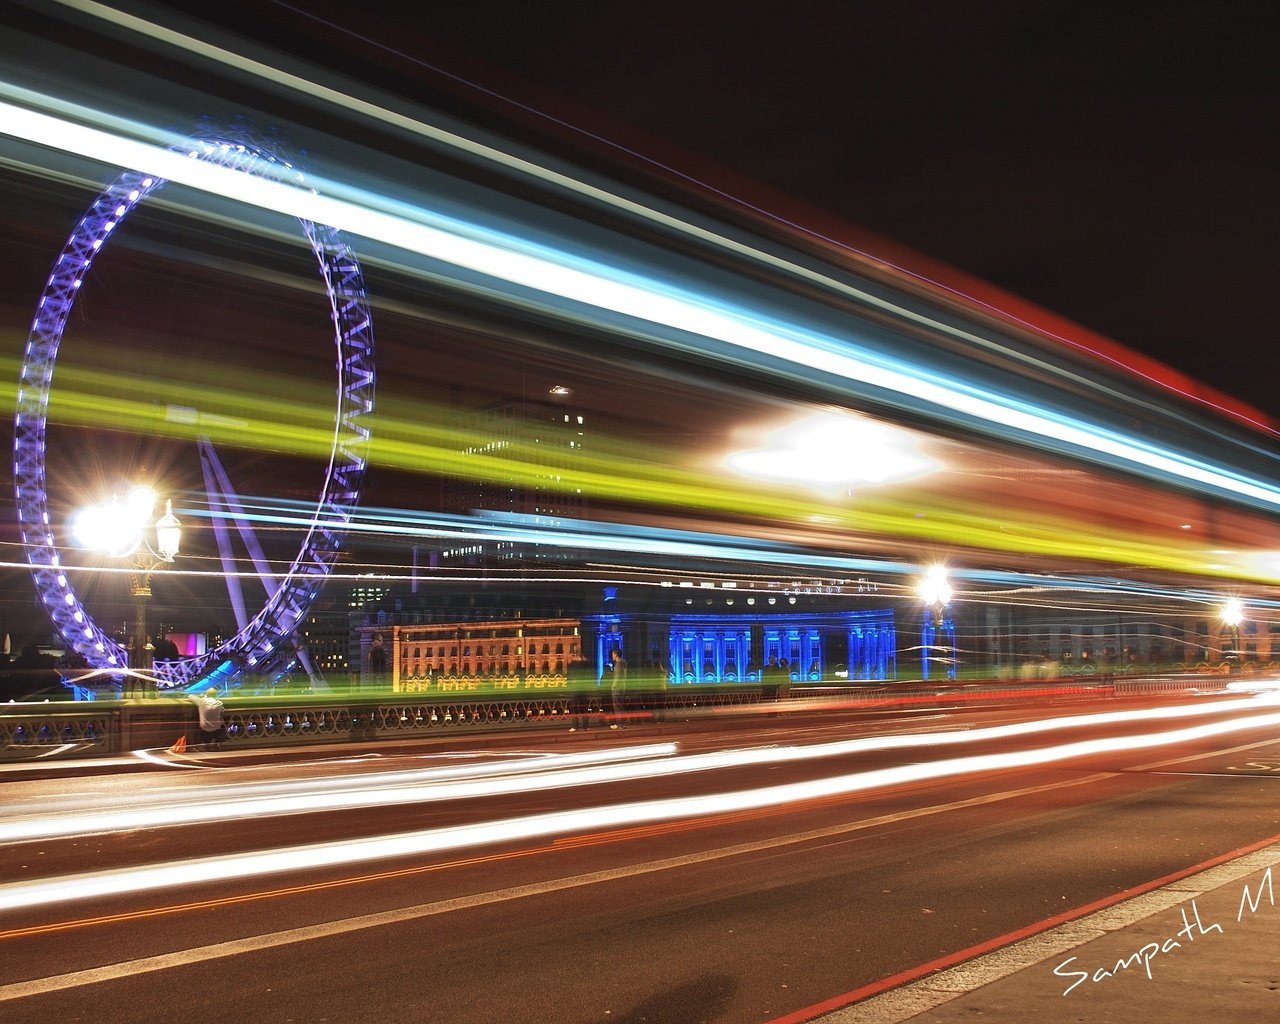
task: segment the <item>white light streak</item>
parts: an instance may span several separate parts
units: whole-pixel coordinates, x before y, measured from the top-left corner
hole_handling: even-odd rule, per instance
[[[1280,704],[1280,692],[1226,701],[1036,720],[972,730],[862,737],[805,746],[782,746],[719,751],[673,757],[674,744],[633,747],[611,751],[543,757],[503,764],[375,775],[367,777],[278,783],[289,792],[227,798],[205,789],[189,795],[190,804],[177,803],[167,793],[164,801],[145,807],[89,812],[78,808],[58,816],[32,815],[0,823],[0,842],[16,842],[100,832],[163,827],[240,818],[348,810],[356,806],[371,807],[481,798],[664,777],[670,775],[819,760],[873,751],[900,750],[973,744],[1069,729],[1247,711]]]
[[[669,758],[678,751],[675,743],[659,743],[585,752],[537,755],[506,761],[284,782],[259,782],[171,791],[148,798],[149,806],[90,812],[78,806],[56,815],[9,815],[0,826],[0,843],[98,832],[161,827],[241,817],[351,809],[361,800],[364,806],[456,799],[549,788],[548,774],[656,758]],[[167,767],[189,770],[188,764],[162,759],[145,750],[133,752],[136,757]],[[246,789],[257,790],[255,795],[245,796]],[[572,784],[587,784],[589,777]]]
[[[456,223],[448,230],[199,160],[169,150],[5,102],[0,102],[0,133],[58,150],[149,173],[252,206],[320,223],[573,302],[718,341],[752,353],[911,398],[966,417],[1108,457],[1275,507],[1280,506],[1280,489],[1104,429],[1026,409],[1015,399],[983,392],[962,382],[937,380],[927,368],[885,365],[882,357],[856,352],[849,339],[823,336],[666,284],[531,243]]]
[[[395,858],[427,855],[491,844],[521,841],[578,832],[745,811],[911,783],[1044,764],[1100,754],[1184,743],[1246,730],[1280,726],[1280,712],[1156,733],[1080,741],[1046,748],[966,757],[931,763],[919,763],[762,788],[684,798],[654,800],[543,814],[355,840],[305,845],[269,851],[192,859],[0,885],[0,911],[175,887],[199,886],[278,873],[340,867]]]

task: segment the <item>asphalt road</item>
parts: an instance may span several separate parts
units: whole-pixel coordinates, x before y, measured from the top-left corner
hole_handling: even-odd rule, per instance
[[[198,754],[152,770],[38,778],[12,772],[0,784],[0,899],[0,1015],[6,1021],[483,1021],[738,1022],[806,1019],[806,1007],[899,977],[1280,833],[1280,723],[1241,719],[1276,714],[1279,707],[1234,708],[1217,696],[1192,718],[1161,720],[1147,709],[1176,706],[1169,700],[774,718],[742,723],[529,736],[524,747],[473,740],[449,747],[297,752],[275,763]],[[1119,712],[1132,716],[1021,735],[991,735],[995,725]],[[1214,724],[1234,731],[1127,749],[1133,737]],[[1107,746],[1040,755],[1045,763],[1013,764],[1024,753],[1085,741]],[[289,859],[263,864],[259,854],[283,850]]]

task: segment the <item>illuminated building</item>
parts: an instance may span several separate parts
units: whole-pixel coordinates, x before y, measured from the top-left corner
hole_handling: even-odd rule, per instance
[[[350,670],[351,628],[351,615],[345,608],[329,608],[317,609],[313,607],[303,620],[300,629],[312,665],[323,675],[346,676]]]
[[[916,593],[865,579],[735,580],[702,576],[605,587],[602,597],[575,587],[524,589],[505,583],[436,588],[433,594],[394,596],[360,625],[360,665],[367,678],[373,633],[383,638],[382,682],[409,683],[424,691],[434,681],[448,683],[513,676],[518,671],[543,677],[539,685],[559,685],[574,666],[592,681],[604,678],[612,649],[620,649],[634,676],[675,686],[757,684],[771,659],[786,660],[792,684],[852,685],[918,678],[1039,678],[1196,670],[1256,672],[1280,659],[1280,622],[1255,607],[1235,626],[1217,619],[1211,606],[1190,615],[1185,603],[1154,599],[1150,594],[1115,596],[1106,609],[1082,609],[1070,596],[1042,594],[1020,604],[1013,593],[960,591],[942,610],[922,605]],[[557,632],[532,650],[519,630],[551,621]]]
[[[733,610],[693,610],[667,588],[630,591],[624,606],[617,587],[606,587],[600,612],[549,615],[512,608],[504,618],[481,614],[466,620],[404,609],[371,615],[359,629],[362,678],[397,691],[428,690],[433,683],[447,687],[478,679],[505,685],[516,679],[536,678],[536,685],[562,685],[575,666],[593,681],[602,679],[612,650],[620,650],[635,674],[671,685],[757,683],[771,658],[786,663],[793,682],[892,680],[897,674],[897,643],[893,608],[849,608],[850,596],[811,595],[758,595],[740,594],[741,605]],[[527,594],[514,600],[528,604]]]
[[[299,632],[312,666],[323,676],[347,677],[359,662],[360,641],[358,628],[364,621],[366,609],[376,606],[387,598],[390,588],[384,583],[360,581],[331,582],[299,625]]]
[[[570,664],[581,661],[581,620],[566,618],[476,621],[413,625],[367,626],[362,628],[362,660],[367,674],[388,680],[394,692],[428,691],[434,683],[481,679],[492,685],[564,685]]]

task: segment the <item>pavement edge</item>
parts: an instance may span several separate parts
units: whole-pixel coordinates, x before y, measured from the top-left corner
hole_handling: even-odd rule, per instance
[[[902,986],[809,1019],[812,1024],[899,1024],[1007,977],[1090,942],[1133,925],[1228,884],[1239,881],[1280,863],[1280,841],[1274,843],[1100,910]]]

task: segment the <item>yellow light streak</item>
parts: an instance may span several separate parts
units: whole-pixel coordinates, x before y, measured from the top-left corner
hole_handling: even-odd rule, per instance
[[[444,475],[580,494],[591,504],[642,505],[667,513],[715,516],[801,529],[817,543],[870,535],[996,551],[1107,562],[1202,575],[1280,583],[1280,562],[1254,557],[1248,551],[1212,558],[1191,538],[1156,539],[1083,523],[1053,512],[1007,511],[997,518],[985,504],[901,485],[883,493],[868,489],[846,503],[824,499],[802,488],[711,475],[700,466],[688,468],[688,454],[592,431],[591,446],[573,451],[573,458],[549,474],[544,446],[515,441],[501,454],[468,454],[493,439],[486,434],[447,426],[451,415],[445,406],[395,395],[381,398],[382,412],[367,418],[374,432],[368,453],[371,465],[424,475]],[[182,377],[168,376],[163,360],[145,375],[77,366],[59,367],[49,404],[49,423],[192,441],[206,436],[217,446],[320,461],[328,458],[332,443],[333,391],[320,383],[289,380],[287,388],[270,373],[235,373],[227,367],[188,363]],[[0,401],[14,398],[20,361],[0,357]]]

